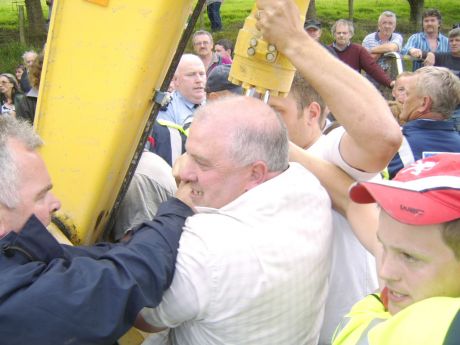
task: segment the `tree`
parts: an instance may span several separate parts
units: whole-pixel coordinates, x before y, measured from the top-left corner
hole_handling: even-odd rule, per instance
[[[40,0],[25,0],[25,2],[27,13],[29,33],[29,42],[39,46],[43,45],[46,39],[47,32],[46,29],[45,20],[43,14]]]
[[[410,20],[413,24],[417,24],[421,22],[421,19],[424,6],[424,0],[408,0],[410,7]]]
[[[310,0],[306,16],[306,19],[316,19],[317,14],[316,9],[315,0]]]
[[[348,0],[349,16],[349,20],[353,21],[354,15],[354,0]]]

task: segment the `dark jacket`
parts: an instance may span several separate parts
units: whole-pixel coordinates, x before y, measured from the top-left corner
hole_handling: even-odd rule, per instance
[[[455,131],[453,120],[435,120],[417,119],[409,122],[404,125],[402,130],[404,136],[402,145],[398,152],[388,165],[389,178],[393,178],[399,170],[413,162],[423,158],[428,155],[441,152],[449,152],[460,153],[460,137],[459,133]]]
[[[16,106],[16,116],[25,120],[29,121],[29,123],[33,124],[37,102],[38,92],[35,88],[32,88],[26,95],[19,100]]]
[[[191,209],[177,199],[172,199],[160,206],[157,215],[153,220],[140,225],[131,241],[126,244],[104,244],[86,247],[72,247],[59,244],[33,215],[19,233],[11,232],[0,240],[0,343],[9,345],[22,344],[46,345],[75,344],[112,344],[130,328],[142,307],[154,307],[160,303],[163,292],[171,283],[180,235],[186,217],[192,214]]]

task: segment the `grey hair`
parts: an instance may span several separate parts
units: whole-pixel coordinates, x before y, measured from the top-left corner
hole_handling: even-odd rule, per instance
[[[231,136],[232,140],[231,159],[243,166],[247,165],[259,160],[264,161],[267,165],[269,171],[274,172],[284,171],[288,165],[288,151],[289,150],[287,129],[277,113],[272,116],[276,116],[276,126],[273,126],[272,121],[267,121],[261,126],[248,126],[244,123],[240,123]]]
[[[31,51],[27,51],[23,53],[22,57],[25,62],[26,57],[29,55],[34,55],[32,56],[37,57],[38,55],[38,53],[33,50],[29,50]]]
[[[251,121],[241,121],[235,122],[228,134],[230,138],[231,146],[228,152],[231,160],[240,166],[245,166],[253,163],[257,161],[264,161],[267,165],[269,171],[274,172],[284,171],[288,166],[288,157],[289,143],[287,130],[280,116],[273,111],[268,105],[264,105],[261,103],[256,111],[266,120],[255,123]],[[217,113],[211,108],[213,104],[224,102],[231,99],[240,101],[249,100],[245,97],[232,95],[215,101],[208,102],[206,106],[200,107],[195,113],[194,118],[194,122],[203,121],[212,121],[218,116],[226,116],[225,114]],[[253,115],[249,109],[247,116]],[[264,109],[260,109],[263,105]]]
[[[414,74],[417,76],[416,89],[418,96],[428,96],[431,98],[432,102],[431,112],[442,114],[446,119],[450,118],[457,105],[460,104],[460,79],[448,69],[443,67],[438,67],[428,66],[417,70]]]
[[[336,30],[336,26],[339,24],[347,25],[351,36],[354,36],[354,23],[349,20],[343,19],[339,19],[332,25],[331,30],[332,35],[334,35]]]
[[[9,139],[14,139],[20,141],[28,150],[34,150],[40,147],[43,143],[41,139],[33,130],[30,124],[26,121],[22,120],[18,120],[10,116],[1,116],[0,121],[0,203],[8,208],[15,208],[19,202],[19,196],[17,192],[18,188],[18,169],[8,146]]]
[[[380,23],[383,17],[390,17],[395,19],[396,22],[396,16],[394,12],[389,11],[385,11],[381,13],[378,19],[378,23]]]
[[[205,30],[199,30],[195,32],[194,33],[192,36],[192,42],[196,41],[195,40],[195,37],[201,35],[207,35],[210,39],[212,45],[213,43],[213,37],[211,33]]]

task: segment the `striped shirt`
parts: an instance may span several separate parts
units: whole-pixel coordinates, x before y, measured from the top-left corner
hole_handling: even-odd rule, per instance
[[[420,32],[410,36],[402,51],[402,55],[407,55],[410,49],[415,48],[420,49],[426,52],[431,51],[431,49],[427,38],[424,32]],[[437,49],[433,52],[441,53],[439,52],[450,52],[450,50],[448,42],[448,38],[441,33],[439,33],[437,41],[438,41]],[[422,67],[422,61],[413,61],[413,71],[414,71]]]

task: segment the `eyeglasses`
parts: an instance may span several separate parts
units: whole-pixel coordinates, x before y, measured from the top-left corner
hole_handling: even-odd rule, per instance
[[[9,81],[0,81],[0,84],[4,85],[11,84],[11,82]]]
[[[454,24],[452,27],[452,29],[455,29],[460,28],[460,23],[456,23],[458,24]]]
[[[200,42],[194,42],[194,45],[199,46],[199,45],[203,45],[206,46],[210,44],[211,43],[207,41],[204,41]]]

